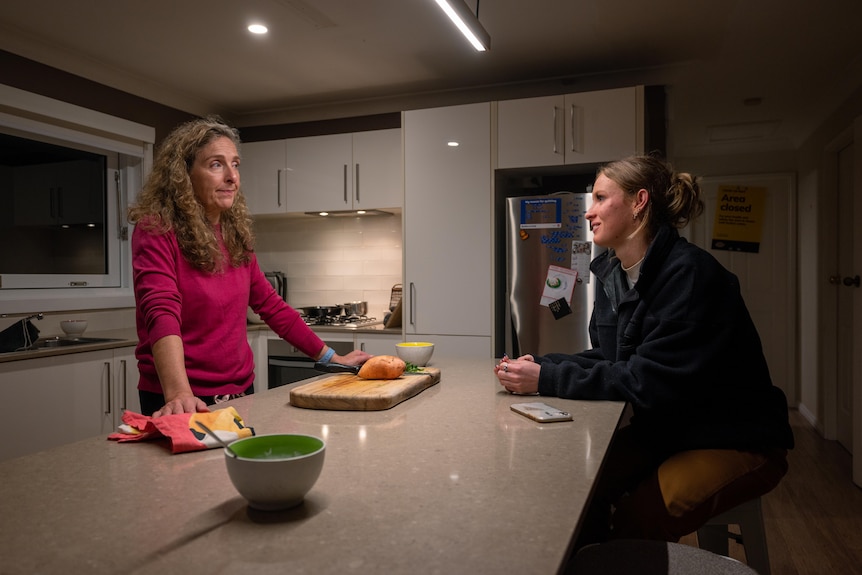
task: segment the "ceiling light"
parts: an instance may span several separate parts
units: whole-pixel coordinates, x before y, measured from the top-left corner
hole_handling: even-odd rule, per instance
[[[258,34],[266,34],[268,31],[267,27],[261,24],[252,24],[248,26],[249,33]]]
[[[464,2],[464,0],[435,0],[436,2],[457,27],[460,32],[464,35],[477,51],[485,51],[489,49],[490,45],[490,36],[478,20],[478,0],[477,1],[477,15],[473,13]]]

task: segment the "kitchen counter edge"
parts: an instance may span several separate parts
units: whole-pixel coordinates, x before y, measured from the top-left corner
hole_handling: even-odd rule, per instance
[[[56,356],[136,346],[138,342],[137,333],[133,327],[121,329],[87,332],[81,337],[88,338],[101,338],[112,339],[113,341],[96,342],[64,347],[42,348],[34,350],[0,353],[0,363],[33,359],[39,359]]]
[[[402,335],[402,328],[387,328],[381,324],[370,326],[353,328],[326,326],[310,326],[315,333],[330,333],[351,334],[355,333],[368,334]],[[257,331],[273,331],[264,323],[248,323],[247,328],[248,332]]]

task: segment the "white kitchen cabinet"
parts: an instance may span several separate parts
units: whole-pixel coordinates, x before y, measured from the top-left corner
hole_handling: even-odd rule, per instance
[[[644,99],[642,86],[626,88],[533,98],[502,101],[498,102],[498,168],[512,168],[607,162],[636,153],[642,153],[644,145]]]
[[[492,243],[491,227],[492,205],[490,102],[405,112],[403,116],[405,188],[404,223],[404,264],[405,284],[403,320],[408,339],[416,340],[431,336],[465,336],[490,338],[493,284],[491,275]]]
[[[113,432],[122,421],[123,412],[127,410],[139,413],[141,412],[140,399],[137,387],[139,376],[137,365],[137,360],[134,353],[135,347],[130,347],[114,349],[110,372],[102,370],[105,377],[103,384],[111,393],[112,427],[106,432]]]
[[[401,207],[402,202],[401,140],[400,128],[375,131],[296,138],[286,140],[286,161],[284,175],[284,191],[287,212],[309,212]]]
[[[355,338],[354,349],[364,351],[372,355],[396,355],[396,344],[402,342],[403,339],[400,334],[376,334],[356,333]]]
[[[436,335],[423,334],[420,340],[434,343],[435,347],[429,365],[434,365],[435,358],[443,357],[450,358],[469,358],[492,357],[493,353],[490,336],[470,336]],[[409,341],[419,341],[421,336],[408,336]]]
[[[112,432],[119,422],[122,406],[140,412],[137,390],[137,370],[133,347],[112,350],[103,350],[0,363],[0,392],[8,408],[0,420],[0,436],[9,439],[0,443],[0,461],[83,439]]]
[[[255,374],[253,386],[255,394],[265,392],[268,388],[268,357],[267,342],[269,334],[276,338],[275,333],[267,330],[249,330],[247,333],[247,340],[252,350],[254,358],[254,366]]]
[[[241,152],[240,177],[241,187],[251,214],[277,214],[285,212],[284,193],[282,188],[283,182],[283,172],[285,168],[285,140],[274,140],[272,141],[251,142],[242,144]]]
[[[401,129],[377,130],[353,133],[353,162],[354,166],[353,209],[395,208],[403,206],[403,182]]]

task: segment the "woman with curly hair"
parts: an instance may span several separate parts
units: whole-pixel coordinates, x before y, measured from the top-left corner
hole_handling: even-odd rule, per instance
[[[617,430],[581,531],[581,544],[616,538],[639,538],[675,541],[699,528],[711,517],[772,490],[787,471],[786,453],[794,444],[785,395],[772,382],[756,328],[741,296],[738,280],[709,253],[683,239],[677,231],[702,213],[701,188],[691,174],[675,172],[665,161],[655,156],[635,156],[601,166],[593,185],[591,206],[586,214],[596,244],[609,249],[595,258],[589,267],[596,282],[594,311],[589,325],[592,349],[576,354],[525,355],[514,360],[505,359],[494,369],[501,385],[510,391],[577,399],[626,401],[633,414],[628,424]]]
[[[143,414],[157,416],[187,412],[208,411],[208,405],[253,392],[254,358],[246,336],[247,307],[251,307],[274,332],[313,359],[358,366],[371,356],[358,350],[339,357],[304,323],[298,312],[286,304],[263,275],[256,260],[251,220],[240,184],[239,133],[216,117],[193,120],[179,126],[163,141],[137,203],[129,209],[129,220],[136,225],[131,243],[138,343],[136,350],[140,375],[138,386]]]

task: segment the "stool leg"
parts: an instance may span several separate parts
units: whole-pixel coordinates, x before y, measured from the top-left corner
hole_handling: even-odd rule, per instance
[[[745,550],[746,562],[749,566],[761,575],[770,575],[770,568],[767,544],[760,506],[760,502],[758,499],[757,504],[757,513],[740,520],[740,531],[742,534],[742,542]]]
[[[697,530],[698,547],[720,555],[728,556],[729,552],[729,545],[728,541],[729,537],[727,525],[705,525]]]

